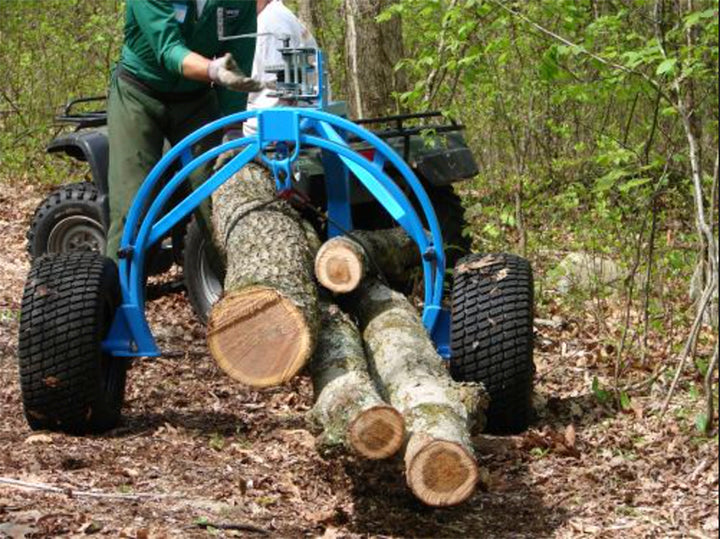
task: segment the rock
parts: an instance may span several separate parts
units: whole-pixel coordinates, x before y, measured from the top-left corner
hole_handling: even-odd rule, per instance
[[[572,289],[581,290],[591,290],[597,287],[608,286],[620,287],[625,276],[624,272],[616,262],[609,258],[582,252],[575,252],[567,255],[551,273],[551,281],[555,288],[562,294],[568,294]]]
[[[53,442],[53,437],[47,434],[40,433],[31,435],[27,438],[26,437],[25,443],[30,445],[37,444],[49,444]]]

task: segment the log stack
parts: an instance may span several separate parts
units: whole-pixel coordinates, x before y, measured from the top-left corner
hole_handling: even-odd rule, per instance
[[[480,476],[471,441],[471,433],[482,428],[488,400],[482,386],[456,383],[450,377],[415,308],[406,297],[382,283],[400,279],[420,263],[416,246],[401,229],[369,232],[359,230],[321,245],[316,233],[287,202],[277,198],[271,176],[258,165],[249,165],[213,196],[215,242],[227,260],[224,296],[212,310],[208,330],[209,350],[220,367],[238,381],[259,388],[288,382],[307,364],[316,396],[310,418],[323,429],[322,442],[333,445],[344,445],[363,458],[384,460],[402,451],[407,483],[414,494],[425,504],[439,507],[461,504],[475,491]]]

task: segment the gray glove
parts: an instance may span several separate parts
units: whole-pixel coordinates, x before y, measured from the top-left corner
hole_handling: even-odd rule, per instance
[[[208,75],[211,81],[219,85],[234,91],[243,92],[258,92],[264,89],[265,85],[261,82],[245,75],[239,68],[236,63],[231,54],[228,53],[223,56],[215,59],[211,61],[208,67]]]

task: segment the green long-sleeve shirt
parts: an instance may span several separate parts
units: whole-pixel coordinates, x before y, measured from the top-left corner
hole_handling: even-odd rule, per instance
[[[218,41],[218,10],[223,9],[224,35],[235,35],[255,33],[257,27],[256,0],[208,0],[198,18],[197,0],[127,0],[123,48],[120,60],[122,67],[159,92],[192,92],[200,89],[207,84],[182,77],[182,60],[192,51],[209,58],[231,53],[242,71],[249,76],[251,72],[255,48],[255,38],[247,38],[225,41]],[[222,112],[228,114],[246,109],[247,95],[222,88],[217,88]]]

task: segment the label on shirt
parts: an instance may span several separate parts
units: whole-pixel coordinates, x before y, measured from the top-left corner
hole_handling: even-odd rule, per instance
[[[188,8],[186,4],[174,3],[173,2],[173,6],[175,18],[179,23],[184,23],[187,15]]]

